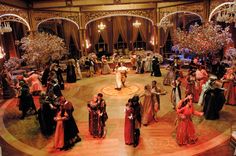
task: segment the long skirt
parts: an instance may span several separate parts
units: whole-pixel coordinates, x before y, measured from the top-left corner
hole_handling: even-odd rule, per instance
[[[62,148],[64,145],[64,129],[63,122],[64,121],[60,120],[58,122],[57,120],[56,130],[55,132],[54,145],[55,148]]]
[[[182,119],[179,117],[177,125],[176,134],[176,140],[179,145],[192,144],[196,142],[197,140],[197,136],[196,138],[194,126],[191,119],[192,118],[188,118]]]
[[[153,119],[153,110],[154,108],[151,96],[145,96],[144,101],[142,105],[142,124],[145,124],[143,125],[150,123]]]
[[[164,78],[163,83],[163,85],[171,85],[171,83],[174,79],[175,76],[173,71],[171,69]]]
[[[134,134],[134,123],[133,119],[129,119],[128,117],[130,114],[131,110],[127,110],[125,118],[124,134],[125,144],[133,144]]]

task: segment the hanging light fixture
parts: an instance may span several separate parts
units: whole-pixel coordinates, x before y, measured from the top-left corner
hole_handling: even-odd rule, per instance
[[[12,30],[11,26],[10,28],[10,23],[8,22],[1,22],[0,25],[0,33],[3,34],[9,32],[13,31]]]
[[[137,19],[133,24],[134,27],[138,28],[142,25],[141,24]]]
[[[0,59],[4,58],[5,55],[4,50],[1,46],[0,48]]]
[[[99,28],[98,32],[100,32],[106,28],[106,27],[105,23],[104,25],[102,21],[98,26],[98,30]]]

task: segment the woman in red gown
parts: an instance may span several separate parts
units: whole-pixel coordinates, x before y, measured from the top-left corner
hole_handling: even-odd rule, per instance
[[[133,140],[134,136],[133,137],[134,131],[134,123],[133,119],[135,118],[133,118],[134,114],[134,109],[131,107],[132,103],[132,99],[129,99],[127,105],[126,103],[125,114],[125,119],[124,134],[125,144],[129,145],[133,144]]]
[[[177,143],[180,145],[192,144],[196,142],[197,141],[197,137],[195,134],[195,129],[192,120],[192,115],[204,116],[203,115],[203,114],[204,113],[195,111],[192,102],[193,97],[192,94],[190,94],[184,99],[180,100],[177,107],[176,106],[178,119],[177,121],[176,136]]]
[[[233,69],[229,68],[227,71],[227,72],[222,79],[224,83],[223,82],[223,86],[226,90],[225,92],[226,104],[232,105],[236,106],[236,76],[233,71]]]
[[[68,115],[65,110],[64,108],[63,110],[63,106],[60,106],[60,110],[57,114],[55,118],[54,116],[54,119],[57,123],[55,132],[54,141],[54,147],[57,149],[62,149],[64,146],[64,121],[68,119]]]

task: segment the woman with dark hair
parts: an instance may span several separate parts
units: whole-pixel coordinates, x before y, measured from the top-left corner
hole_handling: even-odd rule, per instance
[[[195,129],[192,120],[192,115],[203,116],[203,112],[198,112],[194,110],[194,107],[192,102],[193,96],[194,95],[190,94],[184,99],[180,100],[176,108],[177,116],[176,136],[176,140],[179,145],[193,144],[197,141],[197,137],[195,133]]]
[[[134,128],[134,121],[133,123],[134,117],[134,109],[132,107],[132,99],[129,99],[127,105],[126,103],[125,112],[125,118],[124,133],[125,144],[129,145],[133,144],[133,137],[134,131],[133,126]]]

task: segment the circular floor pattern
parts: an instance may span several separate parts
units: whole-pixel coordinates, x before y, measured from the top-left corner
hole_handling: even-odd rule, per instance
[[[0,112],[0,135],[6,142],[18,150],[30,155],[38,155],[42,156],[47,155],[69,155],[73,156],[84,155],[88,156],[93,155],[105,155],[124,156],[147,155],[194,155],[203,152],[219,145],[229,138],[230,129],[230,121],[234,119],[235,115],[234,111],[236,107],[225,106],[221,113],[221,119],[214,121],[204,120],[204,118],[193,117],[193,121],[196,129],[199,140],[196,144],[187,146],[177,146],[174,135],[176,114],[173,110],[169,99],[170,95],[169,94],[161,96],[161,109],[158,115],[159,122],[152,122],[149,126],[141,128],[141,134],[140,145],[135,148],[124,144],[124,106],[130,96],[127,96],[127,91],[124,96],[115,95],[114,93],[110,95],[105,93],[104,97],[107,103],[107,110],[109,117],[107,124],[108,133],[105,139],[95,139],[89,135],[88,128],[88,114],[86,101],[90,99],[94,94],[108,87],[107,84],[112,84],[113,75],[108,75],[105,77],[98,77],[90,79],[84,79],[79,81],[75,84],[67,84],[67,88],[63,93],[66,98],[73,103],[75,109],[74,116],[80,131],[80,135],[83,141],[79,143],[69,151],[56,151],[53,147],[53,136],[49,138],[46,138],[41,135],[37,118],[34,116],[30,116],[23,120],[19,120],[20,113],[16,105],[17,99],[13,99],[5,102],[1,107]],[[143,92],[143,86],[149,83],[153,80],[157,80],[159,86],[164,78],[158,78],[150,77],[149,74],[138,75],[138,74],[129,75],[129,80],[126,86],[134,86],[137,90],[136,92]],[[170,94],[171,89],[170,85],[163,88]],[[201,110],[197,105],[196,110]],[[114,85],[110,85],[114,90]]]
[[[102,92],[107,95],[112,96],[121,96],[128,95],[132,95],[138,92],[140,88],[137,85],[131,84],[128,83],[127,85],[120,90],[115,89],[114,85],[109,85],[103,88],[102,87]]]

